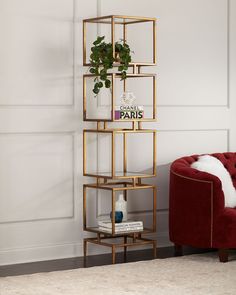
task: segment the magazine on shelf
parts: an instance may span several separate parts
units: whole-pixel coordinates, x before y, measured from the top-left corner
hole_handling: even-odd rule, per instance
[[[129,221],[125,221],[120,223],[115,223],[115,229],[122,228],[120,229],[124,229],[130,227],[143,227],[143,221],[139,221],[127,220]],[[98,221],[98,226],[101,227],[107,228],[111,229],[112,228],[112,224],[111,220],[104,220],[102,221]]]
[[[120,228],[116,229],[118,228],[115,229],[115,233],[120,233],[135,232],[143,231],[143,227],[142,226],[138,226],[136,227],[132,227]],[[99,226],[99,230],[109,233],[112,233],[112,229],[110,228]]]

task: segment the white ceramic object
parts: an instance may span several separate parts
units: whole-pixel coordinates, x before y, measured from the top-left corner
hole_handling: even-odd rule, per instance
[[[127,221],[127,201],[125,201],[123,194],[119,194],[119,197],[117,201],[116,200],[115,209],[117,211],[122,211],[123,213],[123,220],[121,221]]]
[[[135,100],[135,96],[133,92],[129,91],[124,91],[126,92],[123,92],[120,98],[121,98],[121,103],[127,105],[132,105]]]

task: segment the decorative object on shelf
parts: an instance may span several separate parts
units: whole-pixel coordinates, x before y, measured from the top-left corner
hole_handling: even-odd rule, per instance
[[[123,219],[123,212],[121,211],[115,211],[115,223],[121,223]],[[112,221],[113,216],[112,212],[110,212],[110,217]]]
[[[129,221],[124,221],[120,223],[116,223],[115,226],[115,233],[129,232],[138,231],[143,231],[143,223],[142,221],[138,221],[128,220]],[[98,225],[100,230],[112,233],[112,222],[109,221],[111,220],[105,220],[103,221],[98,221]]]
[[[115,228],[119,228],[132,227],[143,227],[143,221],[131,220],[126,220],[128,221],[124,221],[118,224],[115,224]],[[112,228],[112,222],[109,220],[99,220],[98,223],[99,226],[103,227]]]
[[[127,75],[126,71],[128,70],[129,64],[131,61],[131,52],[129,46],[124,39],[120,41],[115,43],[115,59],[113,56],[113,48],[112,43],[106,43],[104,40],[106,36],[98,36],[96,40],[93,42],[93,46],[91,48],[90,60],[91,66],[89,70],[90,73],[96,75],[94,79],[94,86],[93,91],[95,96],[99,93],[101,88],[104,86],[109,89],[111,85],[111,80],[109,80],[107,74],[108,74],[108,70],[113,68],[113,63],[115,62],[119,63],[118,71],[121,73],[121,80],[125,80]]]
[[[144,113],[143,106],[125,106],[121,105],[121,106],[116,107],[115,112],[115,119],[117,120],[138,119],[142,119],[144,115]]]
[[[128,227],[124,228],[116,228],[115,230],[115,234],[122,234],[142,232],[143,231],[143,227]],[[102,232],[104,232],[112,234],[112,229],[104,227],[99,227],[99,230]]]
[[[97,128],[91,129],[85,129],[83,132],[83,175],[96,178],[96,183],[83,184],[83,225],[84,231],[94,233],[95,237],[84,238],[84,262],[86,267],[87,243],[108,247],[112,250],[112,263],[115,263],[116,253],[117,248],[124,248],[124,257],[126,260],[127,248],[141,246],[151,245],[153,248],[153,256],[156,257],[156,240],[146,237],[144,235],[156,232],[156,185],[144,184],[143,179],[156,176],[156,130],[143,129],[141,122],[156,121],[156,74],[142,73],[141,70],[143,66],[152,66],[156,64],[156,19],[148,17],[141,17],[113,15],[83,20],[83,66],[89,66],[90,74],[83,75],[83,117],[84,121],[97,122]],[[127,42],[127,28],[137,26],[144,23],[149,23],[152,31],[152,57],[150,61],[143,62],[139,61],[131,61],[131,52]],[[129,145],[129,138],[139,134],[148,136],[151,141],[152,168],[150,172],[127,170],[131,168],[128,159],[130,155],[128,147]],[[111,160],[108,152],[109,167],[107,171],[99,169],[95,170],[90,168],[91,163],[88,159],[87,143],[89,143],[88,136],[93,136],[94,132],[96,140],[99,136],[110,136]],[[92,203],[87,201],[89,189],[100,193],[101,199],[108,193],[111,198],[111,220],[103,221],[98,221],[98,225],[88,225],[87,206]],[[92,117],[87,112],[91,103],[91,99],[86,99],[88,89],[86,81],[93,78],[94,84],[93,92],[96,96],[103,86],[111,89],[111,110],[109,118],[102,115],[102,118]],[[135,98],[134,94],[126,89],[131,78],[135,81],[143,78],[152,79],[152,113],[149,112],[146,118],[143,118],[143,108],[134,104]],[[127,203],[132,196],[134,203],[136,198],[141,192],[152,197],[152,213],[150,222],[127,220]],[[100,24],[111,27],[111,43],[106,43],[104,37],[98,37],[92,46],[89,63],[86,57],[87,48],[86,37],[88,24]],[[123,82],[119,82],[123,89],[122,106],[124,113],[121,117],[115,118],[117,87],[118,79]],[[120,128],[109,128],[107,122],[115,122],[117,121],[127,121],[132,123],[131,127]],[[116,26],[121,26],[122,38],[124,41],[118,42],[115,35],[116,31]],[[119,152],[116,142],[117,137],[121,138],[123,152]],[[118,156],[121,157],[122,171],[117,171]],[[121,195],[118,201],[116,201],[117,192]],[[118,223],[123,215],[124,221]],[[143,35],[138,34],[142,39],[143,43]],[[129,66],[132,71],[127,72]],[[151,194],[146,194],[148,190]],[[138,189],[139,193],[135,194]],[[116,66],[118,72],[115,71]],[[109,72],[112,68],[113,72]]]
[[[129,106],[133,105],[134,102],[136,98],[133,92],[129,91],[124,91],[126,92],[123,92],[120,98],[121,98],[121,104],[125,105],[129,105]]]
[[[132,91],[126,91],[122,93],[121,98],[121,105],[115,107],[115,118],[116,120],[135,119],[142,119],[144,114],[143,106],[134,105],[135,99],[136,99]]]
[[[117,211],[121,211],[123,214],[123,221],[127,221],[127,201],[125,201],[123,193],[120,193],[118,199],[115,204],[115,210]]]

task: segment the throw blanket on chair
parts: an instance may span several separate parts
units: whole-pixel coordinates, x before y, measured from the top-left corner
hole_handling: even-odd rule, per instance
[[[233,208],[236,207],[236,191],[233,185],[231,177],[229,173],[222,163],[221,161],[214,157],[209,155],[202,155],[204,156],[199,156],[198,160],[195,162],[191,164],[191,167],[200,171],[206,172],[214,175],[219,178],[222,184],[222,189],[224,194],[225,200],[225,207],[229,207]]]

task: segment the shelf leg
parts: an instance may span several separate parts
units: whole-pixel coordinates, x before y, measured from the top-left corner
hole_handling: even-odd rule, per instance
[[[116,254],[115,251],[115,245],[112,245],[112,264],[115,264],[115,257],[116,259],[115,254]]]
[[[127,260],[127,246],[124,246],[124,262],[128,261]],[[127,236],[124,236],[124,244],[128,243],[127,242]]]
[[[84,261],[84,267],[86,267],[86,263],[87,253],[87,241],[85,238],[83,242],[83,246],[84,258],[83,256],[84,260],[83,263]]]

